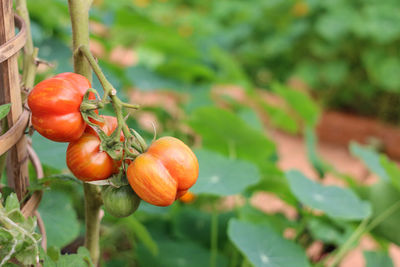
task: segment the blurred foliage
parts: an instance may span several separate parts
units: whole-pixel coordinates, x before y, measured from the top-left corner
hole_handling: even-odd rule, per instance
[[[177,202],[166,208],[155,207],[142,202],[135,215],[122,219],[116,219],[106,212],[101,225],[101,266],[250,266],[309,266],[321,260],[347,242],[361,220],[374,220],[398,201],[400,187],[398,167],[387,158],[370,149],[354,144],[349,149],[383,180],[372,187],[363,186],[326,163],[317,152],[317,143],[314,128],[321,114],[321,107],[306,91],[310,86],[312,94],[329,106],[397,122],[399,117],[396,107],[400,91],[398,45],[400,35],[399,4],[393,0],[318,1],[314,0],[275,0],[271,1],[209,0],[94,0],[91,16],[91,47],[108,78],[118,90],[120,98],[133,102],[143,101],[141,110],[133,112],[128,120],[130,127],[135,128],[150,142],[155,130],[142,122],[153,121],[158,135],[173,135],[194,147],[200,162],[200,177],[193,189],[197,199],[191,204]],[[46,266],[91,266],[88,253],[82,246],[84,226],[83,195],[81,184],[70,178],[65,163],[66,144],[52,143],[35,133],[32,138],[34,147],[45,167],[45,178],[41,182],[32,177],[30,192],[43,189],[44,195],[39,209],[47,230],[48,251],[39,253]],[[72,71],[71,31],[66,0],[28,1],[34,42],[39,48],[39,57],[51,63],[53,67],[40,66],[37,82],[57,72]],[[272,127],[294,134],[305,133],[307,155],[320,180],[312,181],[297,171],[285,173],[277,166],[278,152],[267,130]],[[370,230],[379,242],[381,251],[363,253],[369,265],[378,262],[389,267],[391,262],[386,252],[389,242],[400,244],[400,238],[395,234],[400,216],[398,210]],[[260,192],[279,197],[285,207],[293,211],[292,217],[281,212],[267,213],[252,205],[251,198]],[[322,185],[323,179],[327,174],[333,174],[348,184],[347,188]],[[323,242],[323,248],[317,258],[307,258],[305,251],[316,242]],[[280,104],[270,102],[261,95],[267,90]],[[94,78],[92,86],[101,92],[99,81]],[[102,112],[110,114],[112,109],[108,106]],[[287,230],[295,231],[294,236],[287,236]]]

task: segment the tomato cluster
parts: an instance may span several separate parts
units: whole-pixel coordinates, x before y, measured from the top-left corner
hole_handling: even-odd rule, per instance
[[[82,103],[95,100],[95,96],[92,92],[85,99],[84,97],[91,85],[85,77],[74,73],[62,73],[41,82],[35,86],[28,97],[28,104],[32,112],[32,125],[41,135],[51,140],[59,142],[69,142],[66,154],[67,165],[71,172],[79,179],[86,182],[107,180],[111,181],[101,189],[105,209],[112,215],[119,217],[124,217],[133,213],[139,207],[140,199],[157,206],[169,206],[179,197],[184,202],[191,202],[194,198],[188,190],[197,180],[199,169],[197,158],[190,148],[181,141],[172,137],[163,137],[153,142],[147,150],[129,147],[124,155],[123,149],[119,149],[119,158],[109,150],[115,151],[113,147],[104,149],[105,140],[109,140],[118,127],[118,121],[115,117],[102,115],[89,119],[83,116]],[[115,138],[120,148],[129,143],[122,132]],[[117,185],[111,182],[119,177]],[[136,154],[130,153],[132,151],[138,152]]]

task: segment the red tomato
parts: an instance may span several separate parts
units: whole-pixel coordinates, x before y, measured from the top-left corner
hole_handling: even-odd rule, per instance
[[[138,156],[129,166],[127,170],[127,177],[131,186],[141,199],[151,204],[158,206],[167,206],[173,203],[178,196],[184,191],[193,186],[197,179],[199,170],[198,161],[196,157],[189,147],[185,145],[182,141],[172,137],[164,137],[154,141],[146,152]]]
[[[66,159],[68,168],[77,178],[83,181],[91,181],[107,179],[113,174],[118,172],[121,162],[117,162],[110,157],[106,152],[100,150],[100,139],[95,131],[89,126],[87,126],[86,130],[79,139],[70,143],[67,149]],[[93,122],[100,126],[103,131],[109,136],[117,127],[117,119],[114,117],[101,115],[104,119],[104,123],[97,121]],[[120,139],[124,139],[122,135]]]
[[[81,115],[80,111],[80,107],[85,93],[91,86],[90,82],[83,76],[75,73],[62,73],[45,80],[37,84],[28,96],[28,104],[32,112],[32,125],[41,135],[51,140],[59,142],[68,142],[76,140],[83,134],[86,124]],[[90,94],[90,99],[95,99],[94,94]]]

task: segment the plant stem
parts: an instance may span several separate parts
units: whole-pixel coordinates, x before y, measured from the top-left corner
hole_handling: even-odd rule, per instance
[[[116,135],[114,141],[119,143],[121,131],[123,132],[126,139],[135,137],[131,133],[128,127],[124,127],[125,121],[123,115],[123,107],[127,107],[136,109],[140,107],[137,105],[122,102],[116,94],[117,91],[107,79],[101,69],[97,62],[91,53],[89,47],[86,45],[82,45],[79,47],[79,51],[74,52],[76,53],[83,54],[89,63],[99,80],[103,88],[104,92],[103,97],[101,101],[104,105],[108,101],[107,97],[110,97],[117,118],[118,124],[116,131]],[[136,147],[134,148],[138,150],[139,149],[140,148]],[[131,152],[125,151],[129,154]],[[140,149],[141,152],[144,149]]]
[[[31,32],[29,14],[27,7],[26,0],[16,0],[16,10],[19,16],[24,20],[26,27],[27,39],[24,48],[23,68],[22,77],[23,87],[29,89],[33,87],[36,74],[37,65],[36,62],[36,58],[38,54],[38,49],[34,47],[32,39]]]
[[[340,248],[338,252],[335,255],[333,259],[331,264],[328,266],[332,267],[336,266],[342,259],[346,254],[351,247],[352,244],[365,233],[371,231],[400,208],[400,200],[399,200],[383,212],[376,216],[374,220],[373,220],[367,225],[368,220],[366,219],[362,221],[362,222],[356,230],[349,238]]]
[[[218,242],[218,214],[215,203],[213,203],[212,211],[211,224],[211,243],[210,250],[211,248],[210,259],[210,267],[216,267],[217,265]]]
[[[366,227],[365,232],[367,232],[371,231],[381,223],[387,218],[390,216],[400,208],[400,200],[396,202],[391,206],[383,212],[378,215],[374,220],[372,220],[370,224]]]
[[[83,45],[88,46],[89,44],[89,10],[92,0],[68,0],[70,14],[72,26],[73,42],[73,47],[74,71],[79,74],[83,75],[91,81],[91,71],[90,64],[79,50],[79,47]],[[102,203],[99,187],[84,182],[85,216],[86,226],[85,245],[89,251],[94,265],[97,266],[100,253],[99,243],[100,221],[101,219],[100,214],[100,210]]]
[[[338,251],[335,255],[333,259],[331,264],[328,266],[332,267],[336,266],[342,259],[347,253],[355,241],[359,239],[359,238],[364,232],[366,228],[366,226],[368,222],[368,218],[362,221],[353,233],[345,243],[340,247]]]

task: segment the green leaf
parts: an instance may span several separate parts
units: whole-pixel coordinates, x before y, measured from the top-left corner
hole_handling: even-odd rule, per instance
[[[151,235],[147,230],[145,226],[133,216],[129,216],[129,217],[119,220],[118,225],[122,225],[128,228],[139,240],[148,250],[155,257],[158,253],[158,248],[157,244],[153,239]]]
[[[264,127],[262,122],[257,114],[254,109],[248,108],[241,108],[238,113],[239,117],[243,120],[250,126],[259,131],[263,131]]]
[[[371,187],[368,199],[372,205],[373,211],[372,219],[375,218],[381,214],[386,211],[392,206],[400,201],[400,193],[397,189],[393,187],[391,183],[382,180]],[[395,212],[388,217],[373,230],[373,234],[374,233],[400,246],[400,232],[398,231],[398,227],[400,224],[400,211],[398,208]]]
[[[286,229],[290,227],[294,227],[295,223],[289,221],[282,213],[278,213],[271,215],[261,211],[248,204],[243,206],[239,210],[239,216],[238,216],[241,221],[245,221],[250,222],[254,224],[259,224],[263,225],[264,224],[268,226],[272,229],[281,234],[283,234]]]
[[[251,127],[238,116],[226,110],[214,107],[204,107],[194,111],[190,117],[189,124],[195,131],[202,136],[203,146],[206,148],[240,159],[248,160],[256,163],[262,165],[267,161],[273,161],[276,154],[274,143],[267,138],[265,136],[262,132],[258,131]]]
[[[392,184],[400,191],[400,169],[397,163],[397,162],[389,160],[387,156],[382,154],[381,156],[380,154],[380,162],[382,166],[388,175]]]
[[[380,251],[365,251],[363,252],[366,262],[366,267],[394,267],[393,261],[387,253]]]
[[[352,23],[354,16],[354,12],[350,9],[341,8],[325,14],[320,16],[319,17],[315,25],[316,30],[318,34],[328,41],[334,42],[344,38],[347,33],[351,30]]]
[[[211,47],[211,54],[214,59],[218,67],[218,79],[220,83],[227,83],[240,85],[248,89],[251,85],[251,82],[249,78],[239,62],[232,57],[230,53],[224,50],[217,46]]]
[[[10,243],[13,238],[13,235],[9,232],[10,231],[4,228],[0,228],[0,245],[6,245]]]
[[[317,153],[317,142],[315,134],[313,129],[309,127],[306,127],[305,134],[305,140],[308,158],[313,167],[317,172],[320,178],[324,177],[328,167],[327,165]]]
[[[43,262],[43,267],[56,267],[55,261],[49,256],[46,253],[43,249],[44,248],[40,247],[40,260],[44,261]]]
[[[319,240],[327,244],[334,244],[338,246],[342,245],[351,235],[354,231],[354,228],[347,224],[339,224],[327,219],[323,217],[314,217],[310,219],[307,225],[307,229],[309,230],[311,234],[314,239]]]
[[[369,76],[371,81],[389,91],[398,92],[400,84],[400,77],[396,75],[400,70],[400,60],[394,57],[389,53],[383,50],[375,49],[368,49],[362,54],[362,58],[363,62],[366,67]]]
[[[265,111],[268,115],[269,118],[272,125],[289,133],[294,134],[298,133],[299,129],[297,128],[299,128],[296,121],[289,112],[282,108],[269,105],[265,102],[260,102],[260,103]]]
[[[0,120],[7,116],[9,112],[11,107],[11,103],[6,104],[0,105]]]
[[[283,238],[269,227],[265,225],[257,225],[247,222],[243,222],[236,219],[231,219],[229,223],[228,232],[228,236],[235,245],[255,267],[272,267],[276,266],[295,267],[309,266],[308,260],[304,251],[301,247],[294,243]]]
[[[172,223],[172,228],[174,235],[181,239],[192,240],[199,244],[201,244],[205,247],[209,247],[211,240],[211,227],[212,213],[203,211],[196,208],[191,205],[184,205],[182,208],[181,206],[171,219]],[[218,244],[225,244],[227,240],[227,235],[226,231],[228,222],[231,218],[235,216],[234,212],[226,212],[218,211]]]
[[[250,187],[247,191],[250,193],[258,191],[263,191],[272,192],[278,196],[279,198],[292,205],[296,205],[297,203],[296,199],[293,195],[290,189],[289,184],[283,173],[274,163],[267,162],[260,166],[259,165],[260,172],[262,176],[260,182],[255,185]]]
[[[382,179],[385,181],[389,181],[389,176],[385,169],[381,164],[381,160],[379,154],[375,152],[371,149],[364,146],[362,146],[354,142],[353,141],[350,145],[350,151],[352,155],[358,158],[363,161],[365,165],[369,170],[377,175]]]
[[[197,150],[195,153],[198,159],[200,168],[199,173],[199,177],[196,183],[192,188],[191,191],[196,194],[208,194],[220,196],[227,196],[241,193],[249,186],[257,183],[260,179],[260,175],[257,167],[253,164],[249,162],[238,160],[229,159],[217,153],[205,150]]]
[[[318,121],[321,111],[320,107],[316,103],[311,97],[304,93],[285,86],[278,83],[274,83],[271,87],[272,90],[280,96],[285,99],[288,105],[303,119],[306,124],[311,127],[315,126]]]
[[[53,142],[43,137],[39,134],[35,132],[32,138],[32,143],[33,147],[37,153],[43,165],[47,165],[60,170],[67,169],[66,162],[66,152],[68,143]]]
[[[320,74],[323,81],[327,83],[329,85],[337,86],[343,83],[348,73],[349,69],[348,64],[344,61],[329,61],[327,62],[321,66]]]
[[[331,217],[346,220],[360,220],[366,218],[371,215],[371,208],[368,202],[360,200],[350,189],[337,187],[338,186],[324,186],[307,178],[303,174],[298,171],[292,171],[294,170],[285,173],[289,182],[291,190],[300,202],[314,209],[322,211]]]
[[[370,2],[362,8],[360,14],[355,17],[355,22],[353,27],[355,32],[359,37],[364,38],[369,38],[374,40],[381,44],[389,43],[395,41],[399,37],[400,33],[400,20],[398,16],[400,9],[396,2],[394,2],[389,4],[385,3],[388,1],[380,1],[376,2],[372,1],[368,1]]]
[[[70,197],[64,193],[56,191],[45,191],[42,200],[38,209],[44,222],[46,229],[48,246],[63,247],[75,239],[79,234],[79,229],[80,227],[75,210],[73,209]]]
[[[158,257],[154,257],[145,249],[139,245],[136,251],[136,255],[138,260],[139,266],[146,266],[169,267],[187,266],[194,267],[200,267],[209,266],[210,258],[210,252],[202,246],[190,241],[175,241],[163,240],[157,242],[158,244],[160,253],[159,253]],[[227,260],[219,255],[217,261],[217,267],[227,267]]]
[[[16,194],[14,193],[13,193],[9,195],[6,200],[5,207],[6,212],[8,213],[15,210],[19,210],[20,209],[20,205]]]

